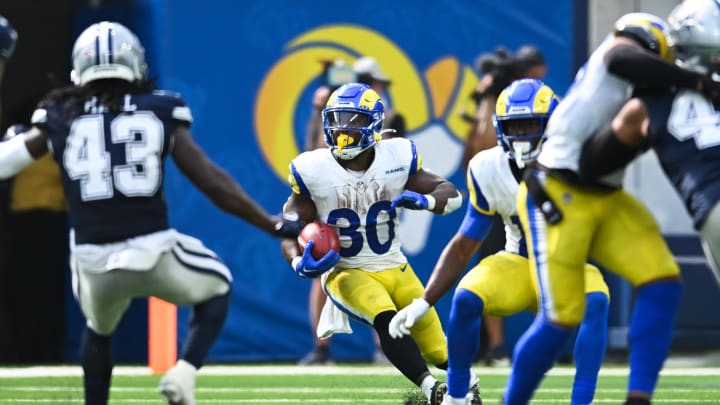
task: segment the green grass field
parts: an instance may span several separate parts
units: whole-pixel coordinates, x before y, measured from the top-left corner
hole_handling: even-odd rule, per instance
[[[402,404],[405,396],[416,389],[391,367],[365,366],[311,367],[250,365],[246,366],[210,366],[205,368],[198,379],[197,405],[214,404]],[[0,404],[82,404],[82,385],[79,367],[33,367],[29,368],[0,368]],[[667,368],[661,377],[654,404],[720,404],[720,368]],[[116,367],[110,405],[139,404],[163,404],[154,390],[160,377],[150,375],[145,367]],[[546,379],[532,403],[537,404],[569,404],[573,369],[557,367]],[[595,404],[621,404],[624,397],[626,368],[605,367],[601,373]],[[498,404],[507,375],[507,369],[474,367],[480,378],[481,391],[485,405]]]

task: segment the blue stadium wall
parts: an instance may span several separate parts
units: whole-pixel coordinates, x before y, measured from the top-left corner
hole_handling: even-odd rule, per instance
[[[285,181],[288,163],[302,148],[312,92],[320,82],[321,59],[343,58],[349,63],[363,54],[374,55],[393,82],[386,99],[406,117],[410,140],[415,140],[427,167],[445,176],[466,191],[461,161],[462,145],[469,126],[458,118],[477,79],[473,66],[476,57],[501,45],[513,50],[529,42],[542,50],[550,67],[546,81],[561,94],[565,91],[579,62],[586,56],[586,6],[584,1],[558,0],[551,5],[533,0],[514,1],[512,8],[497,0],[444,2],[424,0],[337,2],[269,0],[259,2],[159,0],[135,2],[133,7],[108,7],[80,10],[76,20],[78,29],[103,18],[121,20],[136,30],[146,46],[152,75],[158,76],[160,87],[180,92],[191,106],[195,120],[192,130],[198,142],[215,161],[229,171],[269,212],[279,212],[290,191]],[[310,282],[297,277],[281,257],[277,240],[218,210],[168,162],[166,188],[172,226],[202,240],[223,258],[234,274],[232,307],[223,333],[211,352],[210,361],[290,361],[298,359],[313,346],[307,310]],[[439,254],[461,221],[465,207],[450,216],[405,215],[401,228],[409,259],[421,279],[426,281]],[[118,331],[116,350],[117,361],[145,361],[146,349],[145,301],[136,301]],[[373,340],[368,326],[354,324],[355,334],[333,338],[332,353],[339,360],[366,360],[372,358]],[[67,358],[74,359],[82,321],[75,305],[72,309]],[[515,339],[530,318],[522,315],[508,321],[508,339]],[[179,312],[179,341],[185,340],[189,308]],[[447,296],[436,306],[444,324],[450,307]]]

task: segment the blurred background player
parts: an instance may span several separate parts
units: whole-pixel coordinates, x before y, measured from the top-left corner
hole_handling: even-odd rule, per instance
[[[389,336],[388,325],[394,314],[423,292],[423,287],[402,252],[398,231],[398,207],[430,211],[440,214],[452,212],[462,204],[462,198],[452,183],[422,168],[422,161],[410,140],[400,138],[379,141],[383,125],[384,107],[378,94],[365,84],[351,83],[342,86],[331,95],[323,114],[326,142],[331,147],[303,153],[291,161],[289,179],[292,192],[284,208],[286,214],[296,214],[305,222],[320,220],[335,228],[340,235],[341,253],[331,251],[317,261],[311,255],[311,243],[301,254],[294,238],[282,241],[282,253],[298,275],[311,278],[322,276],[323,287],[329,298],[322,312],[341,311],[336,319],[349,316],[372,326],[378,335],[385,355],[402,374],[420,388],[430,404],[440,404],[446,385],[436,380],[428,370],[426,361],[444,369],[447,361],[446,341],[437,313],[433,310],[420,320],[413,329],[413,336],[395,340]],[[321,320],[317,336],[328,336],[337,331],[337,325],[324,325]]]
[[[328,64],[324,71],[326,84],[316,90],[313,99],[313,109],[308,126],[306,150],[329,147],[326,143],[321,113],[327,102],[329,95],[341,85],[350,82],[356,81],[368,85],[382,97],[387,94],[387,88],[391,85],[391,81],[382,71],[375,57],[365,56],[356,60],[352,68],[340,59]],[[405,137],[406,133],[404,116],[390,108],[384,101],[385,115],[381,137],[385,139],[396,137]],[[330,348],[331,339],[318,339],[313,332],[314,348],[300,360],[299,365],[315,365],[332,363]],[[318,279],[314,279],[310,290],[309,307],[312,331],[316,330],[322,309],[327,298]],[[375,351],[373,355],[373,363],[378,364],[388,364],[389,362],[382,350],[379,338],[374,334]]]
[[[627,102],[609,126],[601,130],[585,145],[579,169],[586,176],[595,177],[611,173],[635,157],[640,150],[654,149],[665,172],[681,196],[701,238],[702,244],[709,266],[720,286],[720,132],[716,129],[720,114],[711,100],[696,91],[672,87],[659,91],[636,91],[636,97]],[[720,12],[715,2],[710,0],[687,0],[672,11],[669,17],[670,35],[679,65],[709,76],[720,73]],[[620,155],[627,159],[618,159]]]
[[[7,219],[9,196],[9,190],[10,184],[7,182],[0,182],[0,285],[4,286],[8,285],[8,268],[6,260],[7,251],[7,243],[9,236],[7,228]],[[2,83],[5,70],[5,65],[11,57],[15,49],[18,36],[16,31],[5,17],[0,15],[0,84]],[[8,348],[12,348],[12,328],[10,325],[10,318],[11,314],[8,308],[9,302],[7,298],[7,294],[2,294],[2,299],[0,299],[0,347]],[[6,360],[10,358],[12,350],[0,350],[2,358]],[[0,98],[0,119],[2,116],[2,101]],[[4,128],[6,124],[0,121],[0,128]]]
[[[357,75],[357,81],[368,85],[383,98],[385,107],[385,120],[383,126],[384,130],[382,134],[383,139],[406,136],[406,126],[404,116],[395,110],[390,103],[387,91],[392,82],[390,78],[385,75],[376,59],[371,56],[364,56],[357,59],[352,67]]]
[[[344,84],[356,81],[357,75],[351,66],[341,59],[333,60],[322,60],[323,67],[322,74],[322,84],[313,93],[311,113],[307,124],[305,143],[305,150],[307,151],[326,147],[324,136],[324,131],[321,114],[327,102],[329,95],[339,87]]]
[[[585,310],[585,273],[580,271],[588,258],[627,279],[636,289],[634,308],[629,330],[630,370],[626,405],[649,404],[663,363],[668,354],[676,313],[682,290],[679,270],[653,217],[643,205],[621,189],[623,176],[622,170],[599,179],[583,178],[578,174],[581,146],[594,132],[610,122],[636,88],[662,88],[673,86],[702,90],[713,95],[718,87],[710,85],[705,75],[676,67],[669,47],[667,25],[661,18],[645,13],[629,13],[615,23],[613,31],[593,53],[578,74],[567,95],[560,103],[547,125],[547,139],[534,166],[527,170],[518,193],[518,211],[527,239],[533,278],[539,284],[540,312],[516,345],[511,374],[507,384],[504,399],[506,405],[526,405],[547,370],[552,366],[583,317]]]
[[[542,52],[533,45],[524,45],[513,54],[501,46],[492,52],[481,54],[476,60],[476,69],[481,75],[475,91],[471,95],[470,109],[472,112],[464,117],[472,123],[465,144],[463,159],[463,167],[467,171],[469,162],[478,152],[498,146],[498,139],[493,123],[493,116],[498,95],[514,80],[522,78],[542,79],[547,74],[547,66]],[[507,354],[504,348],[504,330],[502,317],[484,314],[483,331],[488,339],[481,344],[479,353],[486,366],[507,364]],[[495,215],[491,226],[478,252],[478,261],[503,249],[506,242],[503,220],[499,215]]]
[[[531,280],[524,237],[518,223],[516,201],[517,188],[526,165],[535,160],[545,139],[544,128],[560,99],[541,80],[523,79],[514,82],[501,93],[497,102],[495,125],[500,145],[478,153],[470,162],[467,177],[471,200],[461,227],[442,253],[421,298],[399,311],[390,324],[391,336],[401,336],[454,285],[486,237],[495,214],[499,214],[504,221],[507,242],[503,251],[486,257],[463,277],[454,294],[447,331],[449,362],[447,377],[448,392],[444,405],[473,404],[472,399],[466,397],[472,362],[478,350],[482,314],[506,316],[523,311],[537,311],[537,292]],[[609,299],[608,289],[597,267],[585,265],[587,310],[579,331],[575,348],[577,369],[571,400],[572,405],[590,404],[593,399],[599,370],[605,353]]]
[[[326,147],[322,115],[323,110],[331,93],[344,84],[356,81],[357,75],[351,66],[341,59],[323,60],[323,84],[315,90],[313,96],[311,114],[308,120],[306,135],[305,151]],[[315,333],[320,317],[321,311],[326,300],[326,296],[318,278],[311,283],[308,303],[311,331],[313,338],[314,348],[299,361],[299,365],[316,365],[329,364],[333,362],[330,351],[331,339],[319,339]]]
[[[34,113],[32,129],[0,144],[0,178],[8,178],[50,151],[61,166],[64,190],[69,203],[71,223],[71,259],[76,297],[88,322],[81,350],[86,405],[107,405],[112,372],[111,337],[132,299],[141,296],[154,296],[179,305],[194,305],[188,338],[177,363],[161,380],[159,390],[165,400],[173,404],[194,405],[195,376],[223,325],[228,309],[232,278],[229,270],[216,255],[199,241],[170,228],[162,189],[163,159],[171,153],[179,169],[219,207],[274,235],[288,237],[297,236],[301,224],[268,215],[227,173],[210,161],[194,142],[188,129],[192,121],[190,110],[179,95],[154,91],[152,81],[148,80],[143,47],[135,35],[120,23],[102,22],[90,26],[77,38],[72,51],[73,70],[71,74],[74,85],[52,91]]]

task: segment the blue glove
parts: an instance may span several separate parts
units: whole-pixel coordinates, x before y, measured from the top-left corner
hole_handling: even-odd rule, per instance
[[[402,194],[391,201],[391,208],[394,209],[398,206],[414,210],[433,210],[435,205],[435,200],[430,196],[407,190],[402,193]]]
[[[325,254],[321,259],[317,260],[313,258],[311,253],[314,241],[310,240],[306,245],[302,256],[299,256],[292,260],[292,265],[294,270],[298,276],[305,278],[314,278],[318,277],[333,267],[341,258],[339,252],[332,250]]]

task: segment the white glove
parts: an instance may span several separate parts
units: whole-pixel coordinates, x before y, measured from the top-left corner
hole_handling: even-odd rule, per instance
[[[399,311],[391,320],[389,324],[389,333],[391,337],[398,339],[410,334],[410,330],[419,318],[420,319],[429,309],[431,305],[422,298],[417,298],[412,301],[412,303]]]

